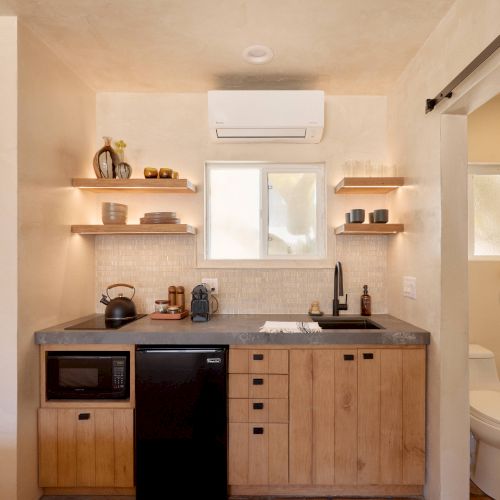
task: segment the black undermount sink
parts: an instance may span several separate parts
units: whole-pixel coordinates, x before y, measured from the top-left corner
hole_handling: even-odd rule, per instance
[[[324,330],[375,330],[384,329],[382,326],[369,319],[359,318],[326,317],[317,320],[320,327]]]

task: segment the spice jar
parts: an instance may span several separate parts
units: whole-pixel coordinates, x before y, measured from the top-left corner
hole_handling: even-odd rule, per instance
[[[169,307],[169,301],[167,300],[155,300],[155,312],[160,313],[167,313],[168,305]]]

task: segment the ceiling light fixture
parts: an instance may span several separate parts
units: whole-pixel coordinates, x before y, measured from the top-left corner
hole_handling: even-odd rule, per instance
[[[268,62],[272,60],[274,55],[272,49],[264,45],[253,45],[246,48],[243,52],[243,58],[248,62],[254,64],[263,64]]]

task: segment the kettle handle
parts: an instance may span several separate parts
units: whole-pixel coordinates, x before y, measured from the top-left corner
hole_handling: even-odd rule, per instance
[[[131,296],[130,299],[132,299],[135,295],[135,287],[128,284],[121,283],[117,283],[107,287],[106,292],[109,298],[109,290],[116,287],[127,287],[133,290],[132,298]]]

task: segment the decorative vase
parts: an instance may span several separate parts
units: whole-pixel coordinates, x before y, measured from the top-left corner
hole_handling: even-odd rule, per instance
[[[127,179],[131,177],[132,169],[130,165],[125,161],[125,153],[126,143],[122,140],[115,142],[116,149],[119,160],[116,170],[116,178]]]
[[[119,158],[117,154],[111,146],[111,137],[103,137],[105,144],[94,156],[93,163],[95,173],[98,178],[116,178],[116,169],[119,163]]]

